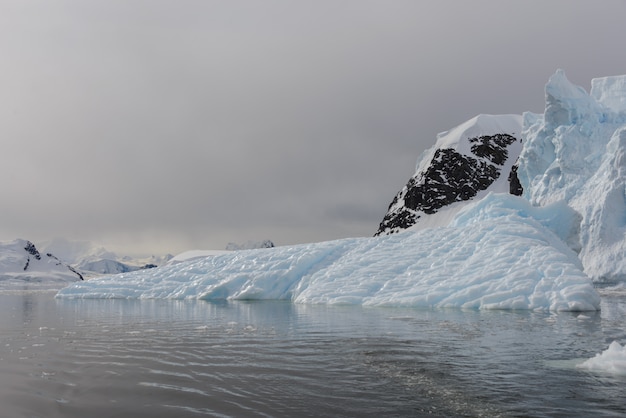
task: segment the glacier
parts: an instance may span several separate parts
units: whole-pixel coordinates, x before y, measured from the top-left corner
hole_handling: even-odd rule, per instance
[[[590,93],[571,83],[560,69],[546,83],[546,106],[544,114],[502,115],[480,115],[439,136],[435,145],[420,156],[413,184],[422,193],[429,181],[424,173],[437,180],[437,190],[429,195],[428,207],[406,211],[407,187],[401,191],[390,205],[390,218],[399,213],[401,223],[382,223],[377,236],[226,253],[194,253],[160,268],[101,277],[69,285],[57,293],[58,298],[156,298],[223,300],[288,300],[296,303],[345,304],[439,308],[580,311],[600,309],[600,299],[593,282],[615,283],[626,280],[626,176],[626,76],[593,79]],[[455,173],[455,160],[463,163],[463,173]],[[520,187],[513,187],[512,174],[518,177]],[[493,154],[494,144],[503,146]]]

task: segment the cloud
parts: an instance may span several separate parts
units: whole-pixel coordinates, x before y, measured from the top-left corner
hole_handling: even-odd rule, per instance
[[[373,234],[391,199],[409,178],[419,153],[434,143],[436,133],[451,128],[479,113],[520,113],[525,110],[542,111],[544,82],[556,68],[564,68],[572,81],[588,86],[590,78],[623,72],[620,43],[625,31],[615,10],[623,10],[623,2],[607,1],[601,9],[591,2],[553,2],[349,1],[342,2],[236,1],[232,2],[149,0],[34,3],[15,0],[0,4],[0,47],[3,51],[3,75],[0,79],[3,152],[0,156],[5,221],[0,228],[0,239],[26,238],[35,240],[58,236],[109,242],[115,247],[140,251],[180,251],[190,248],[222,248],[226,243],[269,238],[278,245]]]

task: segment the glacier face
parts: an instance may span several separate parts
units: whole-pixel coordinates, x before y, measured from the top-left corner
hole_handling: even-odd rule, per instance
[[[524,189],[524,195],[533,205],[542,206],[555,202],[562,201],[581,215],[578,232],[579,241],[571,247],[578,251],[586,273],[595,281],[618,281],[626,279],[626,76],[593,79],[590,94],[583,89],[570,83],[563,71],[557,71],[546,84],[546,109],[543,115],[524,114],[523,146],[519,159],[518,175]]]

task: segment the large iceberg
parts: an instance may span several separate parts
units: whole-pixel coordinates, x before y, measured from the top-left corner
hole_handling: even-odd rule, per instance
[[[388,306],[453,307],[473,309],[590,310],[599,310],[600,300],[574,252],[567,247],[555,232],[544,226],[535,218],[551,219],[559,208],[533,208],[524,200],[514,196],[490,194],[477,205],[467,208],[456,221],[455,226],[369,238],[356,238],[286,247],[241,251],[198,259],[146,271],[139,271],[93,279],[61,290],[57,297],[72,298],[196,298],[210,300],[253,300],[276,299],[303,303],[354,304]]]
[[[544,114],[479,116],[440,136],[437,145],[423,154],[414,177],[395,198],[377,236],[212,255],[148,270],[103,277],[71,285],[57,293],[61,298],[195,298],[211,300],[249,300],[276,299],[304,303],[321,303],[481,309],[599,310],[600,298],[591,281],[618,281],[626,279],[626,76],[594,79],[590,93],[570,83],[562,71],[557,71],[546,84],[546,108]]]

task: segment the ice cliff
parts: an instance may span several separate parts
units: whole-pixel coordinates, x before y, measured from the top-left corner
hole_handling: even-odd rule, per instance
[[[524,146],[519,158],[518,176],[524,190],[523,195],[533,206],[542,206],[555,202],[564,202],[579,214],[581,220],[569,241],[571,247],[578,252],[585,271],[594,281],[626,281],[626,76],[600,78],[592,80],[590,93],[568,81],[563,71],[557,71],[549,80],[546,86],[546,108],[543,115],[525,113],[523,133]]]

